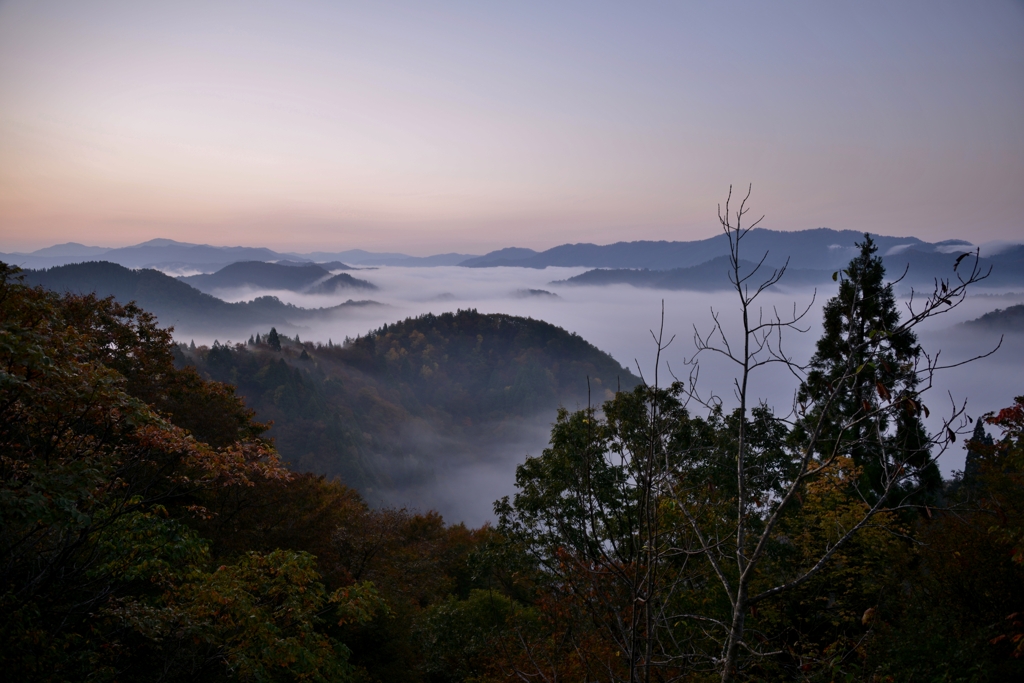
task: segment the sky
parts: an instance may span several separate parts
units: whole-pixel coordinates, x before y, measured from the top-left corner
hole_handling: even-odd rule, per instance
[[[753,207],[774,230],[851,229],[926,239],[1015,240],[1024,233],[1024,2],[1014,2],[598,2],[106,2],[0,1],[0,251],[27,251],[65,241],[120,247],[159,237],[219,245],[253,245],[291,251],[365,249],[425,254],[453,251],[476,254],[509,245],[545,249],[562,243],[701,239],[717,233],[716,208],[731,184],[754,186]]]

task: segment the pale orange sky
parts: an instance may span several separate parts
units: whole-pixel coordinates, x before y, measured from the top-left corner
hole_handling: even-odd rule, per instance
[[[754,183],[755,209],[768,215],[765,226],[785,230],[825,227],[976,241],[1024,237],[1024,4],[994,0],[986,3],[857,3],[842,7],[810,3],[648,3],[485,3],[377,3],[362,8],[344,3],[256,3],[8,2],[0,4],[0,251],[25,251],[66,241],[117,247],[159,237],[222,245],[256,245],[288,250],[365,248],[418,254],[524,246],[541,249],[565,242],[704,238],[716,231],[715,208],[730,184]]]

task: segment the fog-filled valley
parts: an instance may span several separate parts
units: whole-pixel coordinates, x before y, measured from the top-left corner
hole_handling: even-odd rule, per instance
[[[173,324],[178,342],[206,347],[231,347],[274,329],[283,335],[316,346],[342,346],[369,333],[408,318],[470,310],[483,314],[503,314],[545,321],[589,341],[631,372],[653,383],[656,347],[651,335],[664,323],[663,338],[674,340],[662,354],[658,380],[663,386],[674,378],[688,380],[696,370],[699,392],[719,397],[727,408],[734,406],[735,367],[715,354],[703,353],[693,366],[694,332],[708,333],[716,311],[726,333],[736,335],[740,327],[737,293],[726,289],[726,263],[719,258],[702,265],[711,284],[698,290],[580,281],[580,275],[605,272],[654,273],[667,271],[595,271],[586,267],[454,266],[390,265],[351,267],[340,262],[268,264],[243,261],[210,274],[186,276],[174,281],[153,271],[129,271],[120,266],[93,288],[100,294],[116,293],[119,299],[153,297],[154,291],[200,288],[187,302],[162,315],[158,306],[171,305],[179,295],[152,298],[161,324]],[[513,421],[492,418],[467,430],[428,414],[402,414],[379,433],[397,430],[389,446],[363,447],[359,454],[338,447],[333,462],[307,454],[285,437],[278,438],[281,451],[297,467],[336,476],[358,487],[371,502],[440,511],[446,518],[478,525],[493,518],[492,502],[513,492],[515,467],[545,448],[558,403],[571,410],[586,406],[580,376],[573,391],[564,390],[541,409],[516,408]],[[1019,352],[1020,332],[1004,325],[961,325],[985,314],[1024,302],[1024,291],[1004,285],[1016,280],[1002,270],[973,288],[964,302],[947,314],[928,320],[918,331],[925,352],[940,355],[940,365],[953,365],[996,348],[1003,333],[1008,334],[1000,349],[988,357],[938,373],[929,398],[934,413],[927,426],[937,430],[952,401],[968,401],[968,413],[975,416],[1001,408],[1013,399],[1024,365]],[[778,284],[762,294],[758,302],[765,315],[808,310],[800,325],[805,331],[786,330],[782,348],[793,361],[806,364],[820,335],[820,308],[836,291],[837,285],[819,271],[790,269]],[[895,289],[902,307],[930,292],[935,277],[953,277],[957,252],[947,247],[910,267]],[[752,377],[752,395],[780,414],[790,413],[799,381],[782,366],[766,366]],[[74,289],[80,266],[49,270],[49,287]],[[947,475],[963,468],[964,451],[953,447],[939,462]],[[154,284],[104,290],[108,283],[146,275]],[[251,397],[259,419],[270,419],[269,403]],[[247,388],[227,375],[211,373],[216,379],[239,384],[243,397]],[[596,407],[608,396],[603,390],[590,397]],[[289,428],[279,416],[272,436]],[[766,264],[758,274],[768,276],[774,270]],[[775,248],[772,262],[786,261]],[[323,362],[314,351],[314,364]]]
[[[1024,1],[870,3],[740,2],[309,2],[0,0],[0,668],[6,680],[60,683],[996,683],[1024,680]]]
[[[459,682],[508,680],[508,671],[536,672],[539,652],[555,667],[588,672],[559,680],[593,681],[589,657],[606,657],[600,667],[622,673],[622,614],[640,614],[679,642],[658,647],[692,653],[657,664],[675,680],[718,669],[723,636],[705,623],[725,624],[733,604],[788,648],[772,655],[773,680],[791,680],[810,666],[830,674],[855,652],[858,668],[917,671],[923,656],[909,643],[938,620],[948,630],[970,615],[961,653],[936,640],[947,669],[982,657],[996,673],[1019,671],[1019,658],[1005,654],[1021,631],[1003,596],[1020,594],[1020,475],[1024,454],[1024,356],[1024,245],[987,247],[810,231],[788,235],[757,231],[744,252],[733,229],[732,254],[719,254],[722,242],[567,245],[546,251],[506,248],[478,258],[454,253],[423,260],[355,252],[363,264],[302,257],[216,263],[217,258],[262,251],[175,244],[141,246],[145,259],[200,252],[206,262],[155,261],[136,266],[87,258],[19,272],[0,262],[0,354],[5,358],[0,432],[17,457],[5,457],[5,504],[23,542],[4,531],[27,576],[38,565],[32,553],[71,553],[56,565],[86,599],[104,605],[106,635],[83,640],[87,647],[144,632],[130,665],[142,671],[210,647],[291,668],[299,651],[321,680]],[[57,620],[76,609],[59,580],[45,595]],[[93,588],[96,572],[118,578],[125,603]],[[648,599],[694,614],[654,615]],[[722,569],[735,542],[742,573]],[[765,665],[753,659],[747,680],[764,680]],[[779,588],[763,589],[752,565]],[[656,568],[674,578],[646,583]],[[95,629],[96,619],[86,614],[79,628]],[[14,632],[16,643],[39,638]]]

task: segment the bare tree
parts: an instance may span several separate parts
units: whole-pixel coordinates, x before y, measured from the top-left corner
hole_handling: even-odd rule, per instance
[[[603,415],[590,405],[585,411],[560,413],[549,448],[517,469],[518,495],[495,504],[502,531],[524,542],[555,591],[573,601],[575,619],[589,622],[588,629],[571,627],[559,636],[559,653],[574,653],[590,677],[633,683],[677,680],[701,669],[731,681],[747,661],[772,654],[763,637],[751,644],[745,619],[755,605],[793,590],[827,569],[834,555],[880,515],[914,507],[915,476],[922,468],[920,448],[913,455],[893,446],[891,426],[901,411],[928,411],[921,396],[933,387],[934,374],[944,368],[936,355],[916,354],[901,386],[882,385],[853,412],[837,410],[840,401],[889,341],[963,302],[968,287],[985,278],[976,253],[972,261],[956,260],[955,281],[939,280],[928,296],[911,295],[904,319],[848,340],[851,347],[823,390],[810,394],[780,418],[752,394],[751,377],[770,366],[781,367],[803,384],[809,367],[792,359],[783,348],[788,334],[803,334],[815,301],[786,313],[760,307],[759,297],[782,280],[787,267],[767,269],[767,253],[751,264],[741,259],[745,236],[761,221],[746,224],[750,189],[734,211],[732,189],[718,217],[728,243],[729,280],[739,302],[740,331],[731,338],[719,312],[712,310],[712,324],[705,334],[694,328],[695,351],[687,379],[661,386],[662,354],[673,340],[664,338],[664,306],[661,327],[652,334],[656,350],[654,373],[638,389],[605,404]],[[859,498],[859,516],[815,551],[812,561],[766,586],[755,581],[785,518],[797,505],[808,484],[836,481]],[[701,390],[700,360],[713,353],[737,368],[733,385],[737,408],[725,414],[722,399]],[[556,654],[540,652],[520,631],[517,645],[527,653],[524,666],[512,670],[522,680],[557,681]],[[951,403],[940,429],[925,445],[925,465],[933,463],[968,424],[964,404]],[[838,475],[849,463],[850,450],[869,445],[864,451],[878,455],[882,478],[876,491]],[[686,597],[717,582],[728,601],[728,612],[693,605]],[[754,427],[767,420],[791,439],[777,438],[770,461]],[[724,462],[731,469],[728,495],[708,483],[709,462],[719,473]],[[603,660],[583,639],[596,631],[615,653]],[[703,436],[681,434],[695,425],[707,427]],[[708,410],[708,420],[689,418],[690,410]]]
[[[968,288],[989,275],[980,269],[978,255],[960,271],[962,256],[956,260],[956,281],[937,280],[933,291],[924,297],[911,294],[906,317],[892,329],[871,330],[863,339],[849,340],[857,353],[850,353],[827,389],[795,408],[785,421],[801,434],[799,446],[792,454],[792,466],[775,482],[777,494],[753,501],[747,490],[753,474],[747,437],[748,419],[753,400],[750,391],[751,374],[770,365],[782,365],[803,383],[808,367],[795,361],[783,351],[784,332],[807,332],[801,325],[814,303],[785,315],[756,307],[759,296],[782,279],[788,264],[768,272],[764,265],[767,253],[752,267],[745,268],[740,254],[744,238],[762,219],[744,225],[751,188],[733,212],[731,187],[725,205],[719,207],[719,220],[729,246],[729,280],[738,298],[742,324],[738,340],[730,340],[718,312],[712,311],[712,328],[704,335],[695,328],[696,363],[703,354],[718,354],[732,363],[739,370],[733,384],[738,402],[738,433],[735,445],[736,492],[732,517],[732,558],[722,552],[724,545],[716,530],[710,530],[689,505],[682,506],[703,552],[731,603],[730,621],[718,624],[722,650],[717,662],[723,683],[734,678],[743,651],[754,656],[766,654],[746,641],[745,619],[753,606],[799,586],[824,570],[833,556],[880,513],[914,507],[906,491],[915,489],[914,477],[921,463],[911,466],[910,455],[887,447],[887,435],[882,431],[900,411],[928,411],[920,396],[933,387],[935,373],[950,366],[941,366],[938,355],[922,354],[909,369],[915,380],[899,390],[878,384],[876,397],[865,401],[852,415],[837,414],[836,404],[865,368],[855,359],[873,356],[886,338],[911,330],[927,319],[949,311],[964,300]],[[808,483],[835,472],[851,449],[872,441],[873,451],[881,453],[882,480],[877,495],[854,486],[863,503],[863,512],[858,521],[843,529],[837,540],[822,547],[815,561],[789,580],[751,594],[751,583],[786,510]],[[939,431],[926,443],[927,460],[933,464],[960,432],[967,430],[966,403],[958,403],[952,401]],[[711,409],[721,402],[714,396],[701,396],[694,371],[690,374],[689,397]],[[856,442],[826,438],[826,433],[857,433]],[[686,498],[687,492],[677,487],[676,494]]]

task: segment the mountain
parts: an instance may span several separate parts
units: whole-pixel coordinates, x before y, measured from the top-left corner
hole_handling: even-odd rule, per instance
[[[728,254],[728,243],[723,233],[707,239],[694,241],[648,241],[620,242],[608,245],[583,244],[565,244],[539,253],[524,249],[503,249],[460,263],[467,267],[517,266],[534,268],[559,267],[621,268],[663,270],[695,266]],[[768,252],[767,264],[778,268],[789,259],[790,267],[828,269],[845,265],[855,253],[855,243],[863,239],[863,233],[849,230],[838,231],[825,228],[790,232],[778,231],[758,228],[746,234],[743,245],[744,252],[752,257]],[[882,253],[912,246],[932,246],[914,237],[873,236]]]
[[[102,254],[104,260],[120,264],[130,268],[146,267],[152,264],[164,262],[177,262],[193,264],[205,264],[244,261],[264,261],[281,259],[281,255],[269,249],[252,247],[220,247],[190,244],[161,239],[149,241],[135,246],[113,249]]]
[[[207,377],[235,384],[258,420],[271,422],[277,450],[297,469],[335,476],[367,493],[430,481],[458,463],[483,463],[510,443],[520,443],[524,429],[537,422],[544,435],[558,405],[573,407],[604,401],[617,388],[630,389],[640,381],[608,355],[576,335],[543,321],[500,314],[486,315],[472,310],[406,319],[339,346],[297,342],[285,336],[280,353],[263,344],[179,350],[181,363],[194,365]]]
[[[246,287],[277,290],[300,291],[320,280],[330,277],[330,272],[315,264],[284,265],[259,261],[243,261],[230,264],[212,274],[202,274],[178,278],[201,291],[208,293],[218,289],[228,289]]]
[[[305,290],[309,294],[333,294],[344,289],[353,289],[378,290],[377,286],[365,280],[355,278],[347,273],[342,273],[333,276],[326,280],[318,283]]]
[[[110,262],[88,262],[40,270],[28,270],[23,273],[26,284],[37,285],[56,291],[84,294],[94,293],[100,297],[112,296],[121,303],[135,302],[144,309],[154,314],[162,327],[174,326],[179,336],[201,335],[209,332],[226,337],[247,338],[256,328],[274,325],[283,330],[301,329],[303,323],[345,314],[354,308],[376,303],[351,301],[329,308],[305,309],[284,303],[275,297],[261,297],[246,303],[229,303],[202,292],[186,283],[151,269],[132,270]]]
[[[618,284],[628,284],[636,287],[675,290],[714,291],[733,287],[728,279],[729,266],[728,257],[721,256],[699,265],[687,268],[678,268],[666,270],[634,269],[595,269],[567,279],[550,283],[551,285],[590,286],[600,286]],[[822,270],[798,269],[787,269],[784,279],[786,285],[818,284],[831,280],[831,272]],[[741,263],[741,274],[750,273],[757,264],[743,259]],[[773,269],[762,266],[760,272],[767,276],[771,275]]]
[[[511,266],[519,267],[525,264],[532,264],[532,260],[540,256],[542,252],[537,252],[531,249],[510,247],[490,252],[486,255],[468,259],[457,264],[464,267],[488,267]],[[546,266],[527,265],[524,267],[544,267]],[[572,245],[583,247],[594,245]]]
[[[0,254],[0,260],[25,268],[46,268],[91,260],[101,260],[131,268],[158,267],[163,270],[211,270],[238,261],[276,261],[287,257],[269,249],[256,247],[222,247],[185,243],[167,239],[155,239],[136,245],[119,248],[90,247],[75,243],[68,243],[42,249],[26,254]]]
[[[339,261],[331,261],[327,262],[318,262],[315,264],[328,271],[343,270],[355,270],[352,267]],[[312,263],[309,261],[280,260],[276,262],[278,265],[293,266],[307,266]]]
[[[415,257],[399,253],[377,253],[357,249],[340,252],[282,253],[259,247],[224,247],[186,243],[168,239],[154,239],[137,245],[119,248],[93,247],[72,243],[56,245],[28,253],[0,253],[0,260],[24,268],[46,268],[89,260],[102,260],[134,268],[145,267],[180,273],[200,271],[208,274],[229,264],[242,261],[269,261],[287,264],[318,262],[328,270],[350,270],[349,264],[368,266],[453,266],[475,256],[471,254],[450,253],[421,257]]]
[[[178,278],[205,293],[212,293],[217,290],[248,287],[271,290],[306,291],[313,293],[331,293],[345,286],[369,290],[377,289],[375,285],[346,274],[334,276],[323,266],[311,263],[300,263],[290,262],[286,264],[255,261],[244,261],[231,264],[211,274],[202,274]]]
[[[912,248],[884,258],[888,275],[893,278],[906,270],[909,280],[913,283],[931,283],[936,277],[953,278],[957,277],[953,267],[957,257],[964,253],[974,253],[970,246],[952,251],[933,251]],[[1018,286],[1024,283],[1024,245],[1017,245],[979,259],[978,266],[984,272],[991,268],[991,274],[981,283],[981,287],[999,287]],[[962,272],[974,264],[973,255],[962,260],[956,272]]]
[[[28,254],[0,254],[0,260],[27,268],[42,268],[82,261],[100,259],[135,268],[146,267],[188,276],[197,272],[208,274],[239,261],[277,262],[282,265],[317,262],[326,270],[345,270],[352,266],[381,266],[426,267],[459,265],[472,268],[505,266],[534,268],[561,267],[667,270],[697,266],[727,254],[727,243],[723,234],[694,241],[639,241],[600,245],[584,243],[560,245],[542,252],[512,246],[480,256],[456,253],[417,257],[391,252],[371,252],[357,249],[339,252],[316,251],[304,254],[285,254],[258,247],[220,247],[157,239],[129,247],[109,249],[72,243],[50,247]],[[790,268],[832,270],[845,266],[856,251],[855,244],[863,238],[863,232],[821,228],[792,232],[758,229],[746,233],[743,252],[752,259],[767,252],[766,264],[778,268],[789,259]],[[899,257],[920,263],[974,248],[962,239],[928,243],[917,238],[874,235],[881,254],[888,258]],[[1005,251],[985,251],[986,257],[1005,257],[1007,253],[1024,249],[1021,245],[998,245]]]
[[[1024,304],[1019,304],[1002,309],[997,309],[983,315],[976,319],[963,323],[965,327],[984,328],[1000,332],[1020,333],[1024,331]]]
[[[423,257],[416,257],[398,253],[380,253],[356,249],[340,252],[327,252],[319,251],[306,254],[293,254],[294,257],[304,258],[317,262],[337,260],[350,264],[364,266],[434,267],[459,265],[468,259],[477,258],[472,254],[450,253],[440,254]]]
[[[83,260],[92,257],[98,256],[110,250],[106,247],[88,246],[73,242],[69,242],[37,250],[30,255],[45,258],[67,258]]]
[[[613,268],[590,270],[565,280],[551,282],[552,285],[581,285],[598,286],[618,284],[627,284],[638,287],[675,290],[714,291],[732,287],[728,279],[729,264],[727,256],[720,256],[695,266],[662,270]],[[896,249],[896,253],[882,257],[889,280],[900,279],[900,288],[914,287],[927,290],[934,286],[936,278],[956,280],[958,272],[963,273],[973,265],[973,257],[964,258],[957,271],[953,271],[958,256],[967,250],[941,251],[932,249],[930,244],[903,249]],[[978,260],[978,266],[982,273],[991,268],[991,274],[978,285],[982,287],[1002,287],[1024,285],[1024,246],[1017,246]],[[826,269],[795,266],[801,261],[793,259],[780,282],[781,286],[817,285],[830,283],[833,272],[844,267],[846,263],[835,264]],[[767,276],[775,266],[769,258],[760,272]],[[743,260],[740,272],[750,272],[754,262]],[[759,254],[755,248],[746,253]]]

